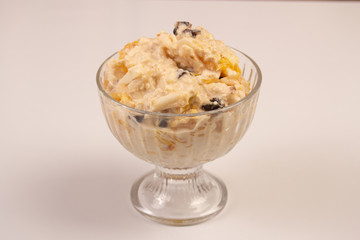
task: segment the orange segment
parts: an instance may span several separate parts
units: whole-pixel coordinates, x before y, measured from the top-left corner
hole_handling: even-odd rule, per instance
[[[238,73],[237,76],[238,77],[240,77],[241,73],[241,69],[239,67],[237,63],[233,64],[229,59],[225,57],[221,57],[221,58],[218,65],[218,70],[222,71],[220,76],[225,77],[227,76],[227,69],[233,70],[234,71]]]
[[[129,51],[133,48],[138,45],[139,40],[136,40],[136,41],[126,44],[124,48],[123,49],[119,51],[119,59],[123,59]]]

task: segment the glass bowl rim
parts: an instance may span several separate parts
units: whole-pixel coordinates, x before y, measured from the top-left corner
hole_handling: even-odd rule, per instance
[[[148,111],[130,107],[117,101],[110,96],[103,88],[100,82],[100,75],[101,71],[106,63],[113,57],[118,53],[118,51],[109,56],[101,65],[98,70],[96,75],[96,79],[98,90],[106,97],[112,101],[116,104],[131,111],[136,112],[143,115],[147,114],[148,115],[152,115],[162,117],[192,117],[206,115],[218,114],[229,110],[236,107],[249,99],[259,91],[262,81],[262,74],[260,68],[254,60],[244,53],[232,47],[229,47],[234,51],[241,54],[250,60],[255,67],[258,74],[258,78],[256,83],[254,87],[247,96],[241,99],[237,102],[226,107],[209,111],[194,113],[179,114],[173,113],[165,113]]]

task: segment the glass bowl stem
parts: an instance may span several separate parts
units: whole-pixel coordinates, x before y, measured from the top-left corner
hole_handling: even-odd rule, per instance
[[[203,170],[202,166],[184,169],[170,169],[157,166],[154,171],[147,174],[134,183],[131,192],[131,200],[136,210],[149,219],[165,224],[178,226],[191,225],[203,222],[218,214],[225,206],[227,199],[227,190],[223,182],[210,174]]]

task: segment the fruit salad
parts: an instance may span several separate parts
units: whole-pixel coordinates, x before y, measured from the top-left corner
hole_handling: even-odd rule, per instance
[[[160,32],[153,38],[141,38],[127,45],[103,64],[99,71],[102,106],[109,126],[112,132],[125,148],[140,158],[157,165],[168,168],[187,168],[194,167],[215,159],[225,154],[232,149],[243,135],[248,127],[254,114],[257,97],[244,99],[251,91],[249,82],[243,76],[241,69],[245,70],[245,62],[240,63],[238,56],[245,57],[241,53],[228,47],[221,41],[217,40],[207,31],[201,27],[193,28],[191,22],[176,22],[172,33]],[[253,75],[244,74],[248,77]]]
[[[207,31],[201,27],[192,28],[192,23],[182,21],[176,23],[172,33],[160,32],[153,39],[144,37],[126,45],[119,53],[119,57],[110,60],[107,65],[104,83],[104,88],[113,99],[133,108],[154,112],[185,114],[213,110],[231,105],[246,96],[250,90],[249,83],[242,77],[238,58],[234,52],[221,41],[217,40]]]

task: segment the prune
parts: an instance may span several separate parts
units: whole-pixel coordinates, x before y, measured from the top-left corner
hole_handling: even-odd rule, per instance
[[[141,123],[144,119],[144,116],[142,115],[135,115],[134,118],[135,118],[137,122]]]
[[[129,115],[128,118],[134,120],[134,119],[139,123],[143,122],[144,118],[144,116],[142,115]]]
[[[185,25],[187,27],[191,28],[192,24],[191,26],[191,23],[184,21],[178,21],[177,23],[176,21],[175,28],[173,30],[174,35],[176,35],[179,33],[177,32],[180,25]]]
[[[195,38],[197,35],[201,33],[201,31],[200,30],[192,29],[185,29],[183,32],[184,34],[188,32],[192,35],[191,36]]]
[[[178,74],[178,79],[179,79],[184,75],[189,72],[183,69],[179,68],[177,72]]]
[[[222,108],[225,106],[222,102],[221,104],[221,99],[220,99],[216,97],[211,99],[210,98],[210,103],[204,104],[200,107],[205,111],[209,111],[217,109]]]
[[[159,127],[166,128],[168,125],[168,123],[166,119],[162,119],[162,121],[161,119],[158,125]]]

